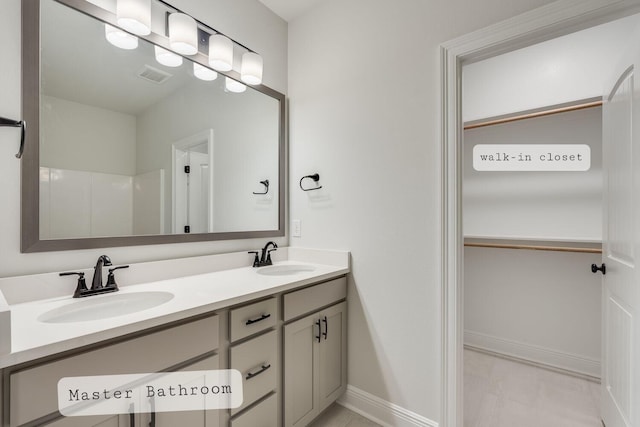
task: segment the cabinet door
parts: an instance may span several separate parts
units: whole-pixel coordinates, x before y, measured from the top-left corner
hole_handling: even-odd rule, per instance
[[[204,410],[202,411],[160,412],[153,414],[142,414],[142,421],[141,426],[164,427],[175,427],[179,426],[186,427],[219,427],[220,414],[221,410]],[[219,357],[216,355],[207,358],[181,369],[183,371],[216,370],[219,366]],[[186,383],[183,385],[187,386],[190,384]]]
[[[322,411],[338,398],[346,389],[346,322],[347,310],[346,302],[342,302],[327,309],[320,313],[321,329],[321,340],[318,344],[319,354],[318,361],[319,367],[318,372],[319,376],[318,378],[319,390],[318,395],[319,401],[318,410]]]
[[[284,326],[284,399],[285,427],[305,426],[319,413],[317,407],[317,386],[314,380],[317,376],[314,371],[318,368],[318,364],[313,362],[318,358],[318,350],[316,343],[319,339],[319,318],[317,313]]]

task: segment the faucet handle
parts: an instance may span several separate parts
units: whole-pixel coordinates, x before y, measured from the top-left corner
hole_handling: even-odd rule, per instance
[[[114,290],[118,290],[118,287],[115,281],[115,278],[114,271],[120,269],[129,268],[129,265],[123,265],[125,266],[120,266],[108,269],[107,283],[106,283],[105,287],[110,287],[116,289]]]
[[[254,260],[253,263],[253,267],[259,267],[260,263],[259,255],[259,251],[250,251],[247,253],[251,254],[255,254]]]
[[[85,273],[83,272],[62,272],[64,273],[59,273],[59,277],[60,276],[79,275],[78,276],[77,286],[73,296],[74,298],[78,298],[82,296],[83,292],[87,291],[86,282],[84,277]]]
[[[272,252],[277,250],[277,247],[275,247],[267,251],[266,265],[272,265],[271,255],[271,251]]]

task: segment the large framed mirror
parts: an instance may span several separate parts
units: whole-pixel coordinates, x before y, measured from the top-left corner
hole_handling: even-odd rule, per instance
[[[124,49],[107,42],[106,30],[116,24],[115,13],[104,6],[110,0],[23,0],[23,114],[28,126],[22,163],[22,252],[33,252],[138,245],[284,236],[285,196],[285,96],[263,85],[231,87],[224,80],[240,81],[237,67],[212,81],[212,70],[199,68],[208,64],[203,49],[171,66],[158,62],[156,47],[170,48],[162,20],[170,6],[158,0],[153,0],[157,28],[149,36],[139,37],[135,46]]]

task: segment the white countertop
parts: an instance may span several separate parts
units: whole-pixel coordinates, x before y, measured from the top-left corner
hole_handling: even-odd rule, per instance
[[[73,299],[71,295],[27,302],[11,305],[11,352],[0,356],[0,368],[6,367],[141,330],[213,311],[248,301],[343,275],[349,272],[348,252],[343,252],[341,257],[329,257],[333,262],[336,258],[347,261],[328,264],[319,264],[308,261],[309,256],[302,255],[299,260],[276,261],[273,265],[307,265],[313,267],[313,271],[302,271],[294,274],[270,276],[259,274],[257,268],[245,267],[126,286],[122,286],[117,294],[152,291],[168,291],[174,294],[174,298],[158,306],[134,313],[97,320],[67,323],[45,323],[37,319],[44,312],[84,299]],[[115,293],[86,297],[87,299],[104,298]]]

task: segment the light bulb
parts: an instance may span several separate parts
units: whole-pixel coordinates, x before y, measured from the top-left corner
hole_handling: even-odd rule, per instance
[[[219,71],[230,71],[233,66],[233,42],[225,36],[221,34],[215,34],[210,36],[209,41],[209,63],[212,68]]]
[[[247,86],[239,82],[228,77],[226,77],[225,82],[225,88],[230,92],[237,93],[241,93],[245,91]]]
[[[129,50],[136,49],[138,45],[138,38],[108,24],[105,24],[105,36],[107,40],[113,45],[119,48]]]
[[[196,20],[188,15],[181,13],[171,13],[168,18],[169,28],[169,33],[170,45],[172,49],[181,54],[188,55],[195,55],[198,51],[198,32]]]
[[[151,0],[117,0],[116,10],[117,22],[119,26],[132,33],[138,35],[149,35],[151,31]]]
[[[195,76],[200,79],[206,81],[212,81],[217,79],[218,73],[212,70],[197,63],[193,63],[193,71]]]
[[[243,55],[242,59],[241,72],[241,80],[245,83],[252,85],[257,85],[262,83],[263,65],[263,61],[261,56],[253,52],[248,52]]]
[[[182,57],[176,54],[158,46],[154,46],[156,60],[161,64],[170,67],[177,67],[181,65],[183,61]]]

